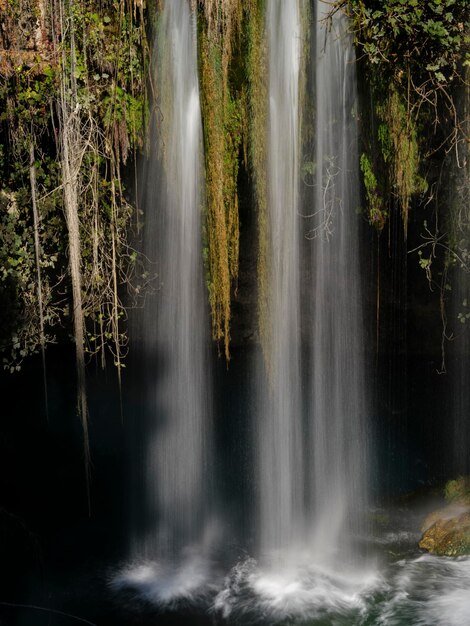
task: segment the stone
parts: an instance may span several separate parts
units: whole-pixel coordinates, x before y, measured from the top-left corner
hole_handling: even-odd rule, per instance
[[[422,526],[423,534],[419,544],[420,548],[438,556],[461,556],[470,554],[470,507],[461,505],[453,504],[445,508],[429,514]]]

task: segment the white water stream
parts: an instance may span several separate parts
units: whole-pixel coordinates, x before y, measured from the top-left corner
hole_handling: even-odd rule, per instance
[[[305,7],[300,0],[272,0],[267,3],[266,26],[269,55],[268,206],[268,251],[269,282],[266,384],[258,386],[261,399],[258,431],[260,508],[259,549],[263,559],[293,563],[307,549],[315,566],[333,563],[336,553],[349,551],[353,534],[360,530],[359,519],[366,509],[368,458],[366,425],[368,409],[363,334],[364,319],[359,252],[359,164],[355,110],[357,106],[355,57],[345,18],[338,12],[328,26],[325,19],[331,5],[317,1],[313,33],[305,32]],[[305,150],[301,125],[301,105],[307,96],[314,104],[314,141],[310,166],[311,178],[303,189],[300,150]],[[311,36],[314,42],[306,68],[314,78],[301,80],[301,60]],[[314,93],[302,93],[304,86]]]
[[[260,488],[259,539],[262,552],[284,551],[290,547],[298,534],[302,520],[303,494],[302,423],[300,353],[299,229],[298,203],[299,127],[299,84],[301,33],[299,0],[270,0],[266,7],[266,23],[269,52],[269,65],[268,196],[268,269],[269,273],[267,370],[269,379],[259,386],[258,460]],[[263,382],[263,373],[258,376]]]
[[[157,292],[144,308],[142,328],[144,363],[142,385],[145,391],[144,408],[146,415],[144,450],[145,468],[144,474],[146,510],[146,529],[138,536],[135,552],[143,558],[186,562],[190,552],[207,540],[209,512],[212,503],[211,476],[212,386],[209,356],[210,344],[206,289],[203,275],[201,211],[203,199],[202,131],[197,64],[196,15],[187,0],[166,0],[158,15],[152,68],[155,94],[154,121],[150,133],[151,151],[144,177],[145,253],[155,264],[157,275]]]
[[[351,38],[347,33],[347,20],[338,12],[328,27],[325,20],[331,6],[318,0],[316,20],[315,71],[316,107],[315,182],[311,206],[314,217],[308,221],[312,246],[311,266],[312,286],[309,295],[312,313],[310,334],[311,368],[308,380],[308,407],[310,434],[310,452],[311,534],[314,555],[327,558],[339,550],[343,559],[349,546],[351,533],[359,532],[358,520],[365,515],[367,500],[368,450],[367,430],[368,390],[366,380],[363,298],[361,275],[358,211],[360,207],[359,182],[359,159],[357,143],[357,123],[354,116],[357,111],[355,56]]]

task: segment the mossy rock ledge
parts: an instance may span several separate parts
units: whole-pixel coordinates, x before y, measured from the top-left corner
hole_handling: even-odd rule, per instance
[[[423,534],[419,543],[420,548],[439,556],[457,556],[470,555],[470,477],[461,477],[455,480],[448,482],[445,488],[445,495],[450,504],[444,508],[429,514],[426,518],[421,529]]]

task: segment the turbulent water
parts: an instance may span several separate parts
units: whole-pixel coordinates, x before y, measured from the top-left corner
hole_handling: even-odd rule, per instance
[[[311,242],[311,325],[310,329],[311,365],[308,387],[308,404],[311,448],[309,468],[312,499],[311,505],[314,553],[319,556],[340,548],[343,554],[347,546],[348,535],[359,530],[357,523],[361,512],[365,511],[367,483],[367,442],[366,431],[367,405],[364,352],[364,321],[358,225],[359,192],[357,130],[354,113],[357,106],[355,57],[345,18],[337,12],[328,31],[324,23],[330,6],[318,1],[316,18],[315,71],[316,132],[315,157],[316,170],[313,189],[312,218],[307,219],[306,233]]]
[[[258,387],[261,392],[258,433],[260,488],[259,536],[261,551],[285,550],[299,534],[299,526],[302,522],[303,477],[302,442],[301,430],[302,418],[300,367],[299,223],[298,210],[299,116],[299,80],[301,33],[299,0],[275,0],[267,3],[266,27],[269,50],[269,91],[268,178],[269,184],[268,207],[268,248],[269,284],[267,365],[268,379],[265,384]]]
[[[201,165],[202,133],[198,80],[195,15],[186,0],[167,1],[158,19],[153,66],[157,97],[157,115],[151,137],[154,148],[145,176],[145,211],[146,221],[145,254],[156,263],[158,291],[145,308],[143,326],[145,361],[144,386],[146,394],[147,431],[146,438],[146,471],[147,530],[141,548],[147,558],[170,558],[201,541],[210,501],[210,459],[211,385],[208,352],[206,293],[203,277],[201,237],[202,171]]]
[[[239,563],[226,578],[224,586],[212,601],[210,612],[215,611],[222,619],[222,623],[282,624],[320,626],[468,626],[470,614],[470,557],[455,559],[419,554],[415,547],[420,535],[409,531],[409,519],[395,519],[395,532],[381,532],[373,538],[369,537],[369,551],[376,554],[378,564],[350,572],[346,563],[333,569],[297,565],[295,569],[289,567],[276,573],[264,574],[253,560]],[[414,519],[412,528],[419,520]],[[400,522],[406,522],[402,529]]]
[[[374,512],[384,526],[364,539],[368,542],[368,553],[375,556],[365,568],[349,570],[347,562],[336,562],[334,569],[324,565],[312,566],[307,555],[293,563],[286,563],[282,569],[268,571],[252,558],[243,559],[223,576],[198,562],[193,562],[184,575],[176,572],[166,572],[165,584],[154,584],[159,573],[155,565],[144,564],[132,570],[132,581],[139,590],[139,596],[154,605],[175,609],[190,608],[202,624],[250,624],[254,626],[282,625],[305,626],[468,626],[470,613],[470,557],[452,558],[438,557],[420,553],[416,548],[420,533],[414,532],[423,516],[407,512],[382,510]],[[179,624],[191,624],[193,619],[182,611]],[[175,602],[174,586],[180,587],[181,593]]]

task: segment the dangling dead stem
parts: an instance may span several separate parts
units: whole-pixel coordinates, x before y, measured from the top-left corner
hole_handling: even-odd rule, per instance
[[[59,2],[61,33],[67,33],[70,49],[69,66],[65,46],[62,51],[60,78],[59,114],[60,152],[60,159],[62,171],[64,206],[68,237],[69,265],[72,288],[73,325],[74,331],[77,377],[77,406],[83,429],[83,442],[88,509],[91,513],[90,486],[90,453],[88,423],[88,409],[86,385],[85,356],[85,335],[84,314],[82,300],[82,282],[79,210],[79,180],[81,163],[86,149],[86,140],[82,133],[80,117],[80,106],[77,99],[77,87],[75,77],[75,68],[76,64],[74,22],[70,4],[66,8]]]

